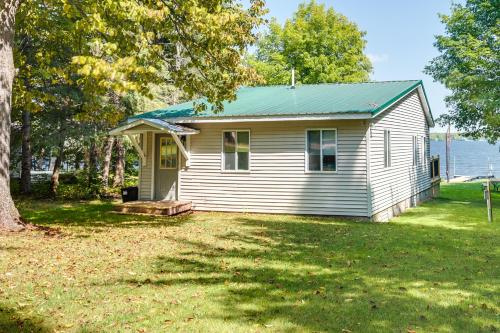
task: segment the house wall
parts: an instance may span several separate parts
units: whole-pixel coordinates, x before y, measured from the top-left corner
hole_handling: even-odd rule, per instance
[[[429,143],[424,155],[420,148],[419,150],[417,166],[413,166],[413,151],[412,136],[417,135],[419,146],[423,148],[423,137],[429,138],[429,129],[418,93],[414,91],[372,121],[369,140],[370,168],[370,178],[372,213],[376,221],[385,221],[405,210],[409,206],[413,206],[420,201],[425,199],[427,191],[431,186],[429,158],[430,156]],[[384,168],[384,132],[387,128],[391,131],[392,164],[390,168]]]
[[[179,199],[192,201],[194,210],[282,213],[368,216],[366,141],[367,122],[357,120],[351,121],[316,121],[264,122],[195,124],[201,133],[191,136],[190,151],[190,167],[180,171],[180,180]],[[338,128],[338,143],[337,156],[338,160],[337,173],[305,173],[306,128]],[[250,157],[250,171],[242,173],[221,172],[222,131],[230,129],[249,129],[251,150]]]
[[[142,160],[140,170],[139,195],[139,200],[151,200],[151,188],[153,179],[152,174],[152,165],[153,167],[152,158],[153,154],[152,153],[152,140],[153,132],[144,132],[142,135],[142,140],[141,144],[143,151],[145,147],[146,165],[142,165]],[[145,144],[144,140],[147,140],[147,144]]]

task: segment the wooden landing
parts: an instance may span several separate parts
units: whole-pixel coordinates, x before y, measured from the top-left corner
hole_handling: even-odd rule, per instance
[[[185,201],[133,201],[114,205],[114,210],[120,213],[131,214],[145,214],[150,215],[169,216],[176,215],[181,213],[186,212],[191,210],[191,202]]]

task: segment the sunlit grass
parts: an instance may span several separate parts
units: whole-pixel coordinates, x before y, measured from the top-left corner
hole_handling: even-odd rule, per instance
[[[411,210],[388,224],[359,223],[334,218],[246,214],[199,213],[171,218],[118,215],[110,211],[113,204],[106,202],[73,202],[25,201],[17,203],[25,217],[33,223],[58,229],[61,233],[48,237],[42,231],[0,235],[0,332],[66,332],[153,332],[176,331],[215,332],[348,332],[498,332],[500,258],[498,221],[492,224],[486,223],[486,210],[479,183],[443,186],[441,198]],[[500,195],[494,194],[494,202],[498,206]]]

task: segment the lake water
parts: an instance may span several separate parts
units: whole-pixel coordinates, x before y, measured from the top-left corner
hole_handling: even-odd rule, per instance
[[[500,178],[500,143],[491,145],[484,141],[452,141],[450,160],[450,174],[464,176],[487,176],[492,173],[496,178]],[[431,141],[431,155],[439,155],[441,160],[441,176],[443,179],[446,175],[446,164],[445,141]]]

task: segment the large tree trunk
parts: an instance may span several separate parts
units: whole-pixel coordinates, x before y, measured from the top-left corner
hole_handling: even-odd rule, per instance
[[[52,176],[51,175],[50,191],[51,195],[55,198],[57,195],[57,189],[59,185],[59,179],[60,171],[62,163],[64,156],[64,137],[61,133],[61,135],[58,148],[58,154],[55,161]]]
[[[113,143],[114,145],[114,137],[112,136],[108,136],[106,142],[104,149],[103,170],[102,177],[102,181],[104,189],[107,189],[109,185],[109,175],[111,162]]]
[[[23,194],[27,194],[31,193],[31,176],[32,162],[31,139],[31,113],[26,110],[22,112],[23,123],[22,124],[22,152],[21,175],[21,191]]]
[[[95,138],[92,138],[91,144],[89,149],[88,178],[88,186],[91,192],[92,196],[97,196],[99,192],[98,185],[98,174],[97,176],[98,168],[98,150]]]
[[[113,186],[114,187],[120,186],[120,187],[124,185],[124,177],[125,159],[124,161],[125,155],[125,148],[123,143],[123,139],[121,137],[117,137],[116,142],[117,156]]]
[[[14,231],[24,229],[19,213],[13,202],[10,192],[10,138],[11,116],[12,87],[15,73],[13,58],[13,50],[14,32],[15,16],[20,0],[1,0],[0,3],[0,229],[5,229]]]

